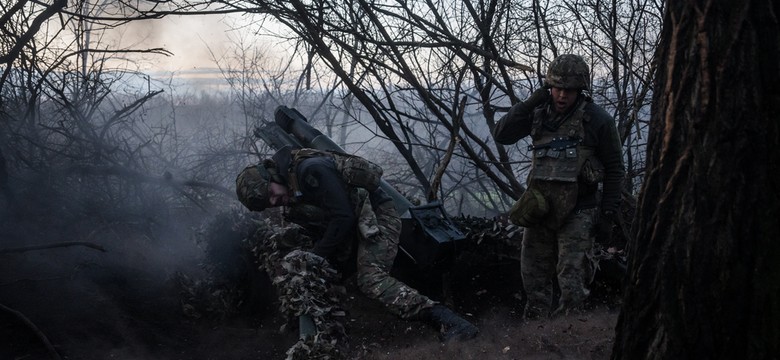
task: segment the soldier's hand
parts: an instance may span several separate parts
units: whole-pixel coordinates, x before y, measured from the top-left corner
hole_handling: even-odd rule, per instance
[[[547,102],[551,97],[548,89],[542,87],[533,92],[531,95],[524,103],[527,106],[534,108]]]

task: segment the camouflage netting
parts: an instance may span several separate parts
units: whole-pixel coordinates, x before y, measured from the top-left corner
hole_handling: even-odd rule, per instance
[[[251,302],[246,300],[257,285],[253,282],[259,273],[256,269],[255,260],[244,240],[251,235],[269,227],[269,223],[254,214],[243,211],[235,210],[220,214],[212,221],[197,228],[193,237],[196,244],[205,249],[206,255],[202,267],[206,273],[205,277],[196,279],[181,272],[175,274],[173,280],[177,283],[182,302],[183,313],[193,318],[205,318],[219,321],[240,314],[242,305]]]
[[[236,210],[218,215],[214,220],[198,229],[195,236],[195,242],[206,249],[206,257],[203,267],[207,274],[205,278],[195,279],[183,273],[177,273],[174,280],[178,282],[182,301],[182,309],[186,316],[219,320],[242,314],[242,307],[255,306],[256,300],[251,297],[259,290],[266,293],[269,288],[258,289],[257,277],[262,276],[269,279],[276,291],[279,310],[290,319],[296,320],[302,314],[310,315],[317,330],[314,334],[299,341],[287,351],[287,359],[342,359],[346,351],[347,341],[343,320],[346,314],[340,306],[345,291],[343,287],[337,285],[341,276],[326,260],[310,252],[302,251],[312,246],[313,240],[304,229],[296,225],[280,226],[256,213]]]
[[[325,259],[309,252],[299,250],[295,250],[284,257],[280,265],[282,268],[279,276],[273,278],[273,282],[280,291],[280,310],[291,316],[297,317],[306,314],[313,318],[317,333],[300,340],[287,351],[287,359],[339,359],[344,358],[347,346],[347,339],[343,321],[346,313],[339,305],[345,292],[343,288],[333,285],[338,279],[338,273],[328,263]]]
[[[346,314],[340,306],[345,292],[344,288],[336,285],[339,280],[339,274],[324,258],[300,249],[309,247],[313,241],[300,227],[293,226],[284,228],[262,229],[246,240],[252,245],[252,251],[259,260],[257,264],[269,274],[278,293],[280,311],[290,318],[297,318],[304,314],[312,317],[316,330],[315,334],[300,340],[287,351],[287,359],[339,359],[344,358],[347,346],[347,338],[343,320]]]
[[[275,305],[287,316],[289,324],[296,323],[300,314],[311,314],[316,330],[315,334],[300,340],[287,351],[287,359],[339,359],[344,357],[347,346],[344,324],[345,312],[340,306],[344,291],[338,284],[340,275],[323,259],[302,250],[311,248],[313,241],[310,231],[296,225],[278,226],[282,219],[271,220],[264,214],[236,210],[216,216],[212,222],[200,229],[197,236],[198,244],[205,245],[207,258],[204,263],[209,275],[206,279],[194,280],[181,273],[178,279],[182,288],[184,312],[192,317],[221,319],[242,314],[241,307],[256,307],[252,294],[266,296],[267,311],[273,312]],[[523,228],[511,224],[504,218],[483,218],[466,216],[452,218],[458,228],[466,234],[466,241],[460,245],[453,266],[464,279],[477,279],[473,273],[481,268],[486,271],[506,271],[511,275],[519,262]],[[602,274],[613,274],[617,284],[621,281],[626,259],[624,250],[635,204],[633,198],[624,196],[621,224],[615,227],[613,234],[609,239],[600,239],[594,252]],[[518,274],[512,283],[515,289],[522,284]],[[260,275],[265,279],[259,290],[256,280]],[[474,290],[465,286],[457,290]],[[511,294],[518,299],[521,294]],[[306,219],[316,218],[307,214]]]
[[[469,253],[472,257],[471,261],[477,261],[488,262],[487,258],[495,258],[500,260],[509,259],[516,261],[520,261],[520,252],[523,233],[523,228],[512,224],[506,219],[498,218],[492,218],[494,219],[466,216],[451,218],[457,227],[466,235],[467,241],[462,250]]]

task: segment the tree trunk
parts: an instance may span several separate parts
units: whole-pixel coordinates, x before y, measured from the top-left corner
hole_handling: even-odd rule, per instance
[[[780,353],[780,216],[780,81],[780,9],[775,1],[674,0],[667,2],[661,44],[657,53],[658,68],[647,158],[647,172],[634,225],[635,239],[630,246],[629,274],[622,311],[617,326],[612,359],[777,359]]]

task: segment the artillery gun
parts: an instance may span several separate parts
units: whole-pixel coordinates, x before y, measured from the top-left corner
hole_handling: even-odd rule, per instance
[[[492,299],[515,305],[518,295],[522,295],[522,280],[519,275],[519,238],[523,236],[521,229],[512,228],[500,219],[448,217],[441,203],[433,202],[422,205],[415,205],[382,179],[379,185],[392,199],[402,221],[399,251],[391,271],[392,275],[431,297],[446,303],[454,302],[452,297],[457,293],[458,301],[473,301],[472,305],[484,303],[482,295],[490,289]],[[224,239],[244,239],[249,234],[256,234],[249,223],[246,231],[237,231],[232,217],[214,222],[219,226],[205,235],[213,234],[208,253],[219,267],[218,280],[227,272],[221,266],[234,271],[225,275],[234,275],[225,282],[237,279],[240,290],[227,293],[236,295],[236,308],[244,304],[268,303],[266,307],[254,305],[248,308],[270,308],[269,292],[270,280],[263,269],[257,269],[255,249],[249,250],[246,245],[254,246],[258,243],[229,241]],[[322,132],[313,127],[299,111],[280,105],[274,112],[274,122],[266,122],[254,129],[254,134],[271,148],[278,151],[285,147],[300,148],[311,148],[323,151],[345,152]],[[602,250],[603,255],[596,275],[608,275],[615,288],[620,288],[625,271],[625,261],[622,252],[613,255]],[[298,317],[299,334],[303,340],[317,331],[311,316],[304,314]],[[316,234],[320,223],[316,217],[310,217],[305,225],[293,220],[304,228],[314,229],[294,234]],[[277,228],[268,226],[263,234],[270,236]],[[220,298],[219,304],[232,304]],[[237,253],[243,261],[234,261]]]
[[[380,186],[392,199],[402,222],[402,228],[399,246],[399,256],[393,269],[398,272],[413,272],[418,275],[425,274],[435,278],[453,262],[458,246],[467,238],[454,224],[444,210],[441,203],[437,201],[422,205],[416,206],[382,178]],[[275,150],[288,146],[294,148],[311,148],[319,150],[345,153],[344,149],[339,146],[323,133],[311,126],[305,117],[295,109],[280,105],[274,112],[274,122],[268,122],[254,129],[254,134]]]

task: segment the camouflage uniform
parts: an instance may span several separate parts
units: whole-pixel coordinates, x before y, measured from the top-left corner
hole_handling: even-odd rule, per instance
[[[376,207],[375,211],[378,231],[371,236],[363,237],[358,244],[357,255],[357,282],[362,292],[371,298],[377,299],[393,313],[405,318],[415,318],[421,311],[434,305],[434,302],[407,285],[390,276],[389,272],[398,251],[398,245],[401,229],[401,221],[392,202],[386,202]],[[365,222],[366,217],[361,217],[361,223]]]
[[[530,134],[532,140],[533,162],[527,185],[541,192],[548,203],[549,213],[540,224],[525,229],[521,257],[521,272],[527,297],[526,316],[531,317],[578,308],[589,294],[588,286],[592,280],[595,265],[592,261],[593,235],[594,226],[601,211],[617,211],[620,197],[620,186],[624,173],[621,147],[614,119],[582,93],[567,114],[559,114],[554,111],[548,95],[544,97],[544,89],[540,89],[526,101],[514,105],[505,116],[500,119],[493,131],[496,142],[502,144],[512,144]],[[580,71],[574,75],[587,77],[587,67],[581,59],[570,55],[563,55],[557,65],[561,73],[548,73],[548,78],[557,88],[556,81],[580,84],[577,88],[585,88],[583,78],[567,77],[572,68]],[[603,194],[599,203],[597,193],[599,181],[603,183]],[[555,285],[560,291],[560,298],[554,298]]]
[[[398,251],[401,221],[391,200],[380,189],[370,193],[365,189],[347,186],[332,169],[333,163],[325,158],[311,158],[299,163],[301,184],[298,200],[287,208],[286,219],[299,225],[276,230],[271,236],[266,233],[256,235],[252,246],[262,268],[268,272],[279,295],[280,310],[292,319],[305,316],[311,319],[315,328],[311,336],[302,337],[286,352],[288,360],[305,359],[341,359],[345,357],[348,341],[343,321],[345,313],[339,304],[343,301],[344,289],[337,284],[340,277],[333,264],[345,268],[350,261],[355,265],[357,285],[363,293],[385,305],[391,312],[404,318],[419,318],[424,310],[432,308],[436,303],[388,274]],[[337,219],[339,224],[348,223],[353,231],[335,232],[327,230],[334,225],[333,215],[345,215],[352,220]],[[343,240],[318,249],[317,244],[334,235],[343,236]],[[280,158],[282,167],[286,158]]]
[[[311,251],[336,264],[342,264],[347,261],[355,261],[352,254],[356,253],[356,277],[358,287],[369,297],[378,300],[393,313],[404,318],[416,318],[422,310],[430,308],[436,303],[402,282],[390,276],[389,272],[397,253],[401,228],[401,221],[390,198],[380,188],[370,193],[365,189],[348,186],[338,173],[332,160],[325,157],[316,157],[301,161],[294,171],[300,180],[299,192],[293,208],[304,204],[323,209],[325,214],[322,231],[322,238],[316,241]],[[279,169],[286,169],[291,162],[287,154],[277,154],[274,159]]]
[[[545,227],[525,228],[521,253],[521,270],[524,288],[526,289],[528,318],[548,314],[556,300],[553,296],[554,281],[556,280],[561,294],[558,307],[565,309],[575,308],[589,295],[587,285],[592,281],[594,272],[591,254],[593,243],[590,233],[595,221],[596,208],[575,211],[558,230]]]

